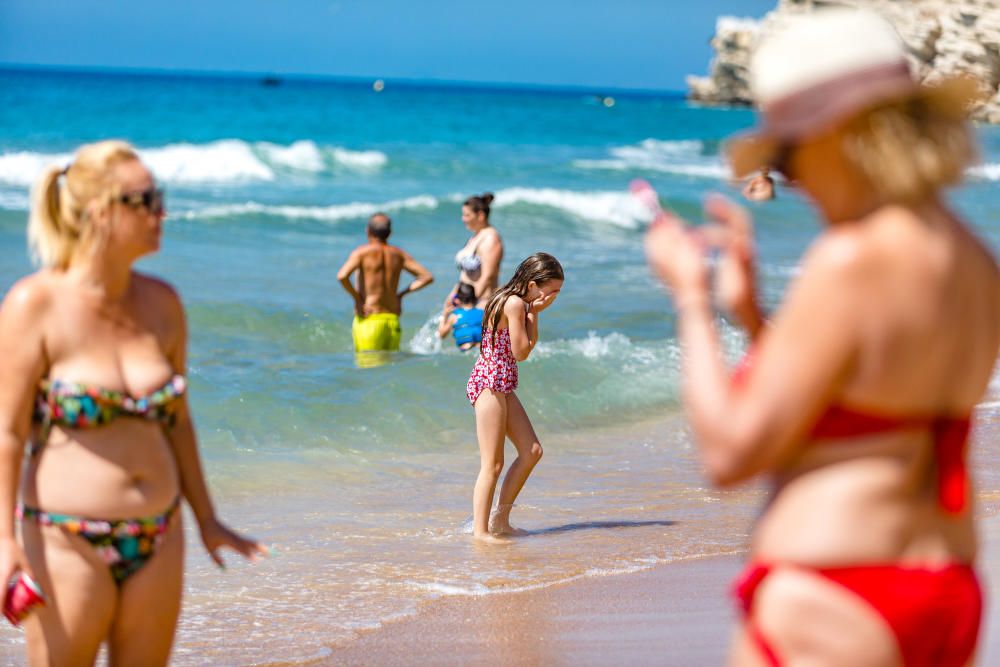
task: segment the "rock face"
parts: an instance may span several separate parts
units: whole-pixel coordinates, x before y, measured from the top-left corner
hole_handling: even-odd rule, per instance
[[[966,73],[975,77],[983,87],[985,101],[972,109],[972,117],[987,122],[1000,124],[1000,0],[779,0],[777,7],[759,21],[726,17],[719,18],[712,45],[716,52],[707,77],[688,77],[689,99],[710,104],[753,104],[748,82],[748,66],[751,53],[759,37],[778,26],[789,16],[810,12],[818,8],[833,6],[865,7],[879,12],[893,23],[907,46],[912,70],[919,79],[928,83],[956,73]]]

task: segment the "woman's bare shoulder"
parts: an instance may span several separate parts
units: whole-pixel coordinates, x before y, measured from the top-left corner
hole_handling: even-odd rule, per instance
[[[151,296],[170,299],[180,299],[179,294],[172,284],[163,279],[153,275],[134,271],[132,277],[137,287],[145,292],[149,292]]]
[[[492,226],[487,227],[482,231],[483,237],[482,244],[487,245],[498,244],[502,245],[502,239],[497,229],[491,225]]]
[[[136,288],[142,296],[143,301],[151,304],[158,310],[171,314],[179,314],[183,312],[182,298],[172,284],[158,277],[134,271],[132,277]]]
[[[13,284],[4,297],[2,307],[6,313],[26,316],[38,315],[46,311],[51,303],[58,288],[60,274],[49,269],[43,269],[20,279]]]
[[[886,248],[878,241],[881,231],[867,221],[855,221],[835,225],[824,231],[811,245],[803,257],[802,267],[803,273],[807,270],[838,274],[842,277],[871,269],[884,269],[883,261]]]

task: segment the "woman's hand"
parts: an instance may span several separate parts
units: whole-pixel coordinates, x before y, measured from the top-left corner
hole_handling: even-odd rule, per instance
[[[755,258],[752,221],[747,211],[722,196],[714,195],[705,200],[705,215],[719,228],[719,259],[716,266],[714,291],[716,304],[719,309],[737,321],[753,335],[760,328],[763,318],[756,300]]]
[[[2,591],[0,597],[6,593],[6,587],[8,582],[10,582],[16,572],[20,571],[24,572],[34,579],[35,577],[28,564],[26,556],[21,548],[13,537],[0,539],[0,580],[3,584]]]
[[[545,310],[554,302],[558,295],[558,292],[550,292],[548,295],[542,292],[539,297],[532,301],[529,307],[530,312],[537,314]]]
[[[221,547],[227,547],[240,554],[252,562],[256,562],[260,556],[270,555],[267,547],[255,540],[245,538],[233,531],[221,522],[213,518],[200,526],[201,539],[210,557],[221,568],[225,569],[225,564],[218,552]]]
[[[702,295],[708,292],[708,271],[705,260],[705,245],[702,239],[686,227],[681,219],[669,213],[660,212],[651,225],[646,236],[645,249],[648,263],[653,271],[673,293],[675,303],[689,295]]]

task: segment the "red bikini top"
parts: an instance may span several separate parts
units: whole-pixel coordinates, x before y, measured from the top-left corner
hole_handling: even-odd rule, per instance
[[[972,420],[970,415],[956,417],[949,415],[890,415],[834,404],[827,407],[810,429],[808,435],[809,440],[835,441],[852,439],[862,436],[896,431],[927,430],[932,433],[937,473],[938,501],[942,509],[952,515],[965,511],[968,488],[968,475],[965,463],[965,456]],[[731,377],[733,384],[739,386],[745,381],[752,363],[751,354],[747,354],[737,367]]]

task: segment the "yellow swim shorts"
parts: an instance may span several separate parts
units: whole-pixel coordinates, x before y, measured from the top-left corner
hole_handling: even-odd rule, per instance
[[[352,326],[352,333],[356,352],[375,351],[395,351],[399,349],[401,338],[401,331],[398,315],[391,313],[378,313],[362,317],[355,316]]]

